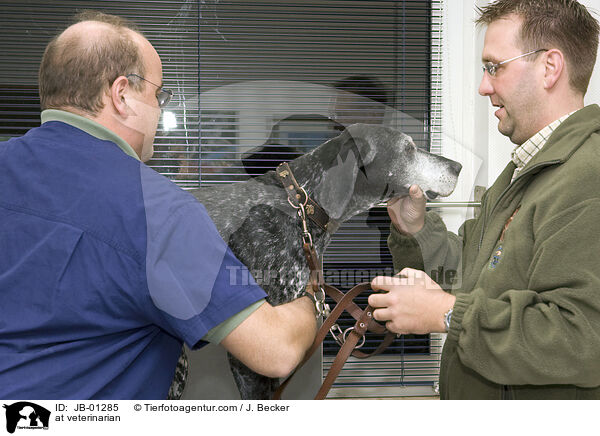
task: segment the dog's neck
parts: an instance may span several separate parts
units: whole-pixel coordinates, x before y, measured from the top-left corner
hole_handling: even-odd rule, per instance
[[[353,171],[357,174],[351,186],[345,186],[345,193],[332,200],[331,193],[337,191],[341,182],[335,176],[328,172],[338,163],[330,159],[328,160],[316,154],[309,153],[291,162],[290,166],[300,186],[306,190],[309,196],[327,212],[332,220],[339,224],[362,212],[366,211],[377,204],[385,198],[385,187],[378,193],[371,193],[364,188],[366,176],[355,162],[351,168],[346,167],[342,170],[347,174]],[[344,206],[342,210],[333,206],[334,202],[343,202]]]

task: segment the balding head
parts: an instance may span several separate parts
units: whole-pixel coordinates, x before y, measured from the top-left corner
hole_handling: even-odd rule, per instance
[[[77,17],[81,20],[69,27],[49,43],[44,54],[39,72],[39,89],[42,109],[72,109],[96,116],[103,108],[103,96],[117,77],[132,73],[145,76],[145,65],[141,49],[143,43],[149,44],[130,22],[119,17],[95,12],[85,12]],[[143,83],[136,83],[131,86],[144,87]]]

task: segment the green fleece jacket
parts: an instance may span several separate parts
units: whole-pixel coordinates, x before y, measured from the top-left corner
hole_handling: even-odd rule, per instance
[[[516,166],[511,162],[484,196],[480,218],[464,222],[458,236],[448,232],[438,215],[427,213],[425,227],[412,238],[402,235],[393,228],[388,243],[398,270],[405,266],[420,267],[440,280],[452,276],[452,270],[458,271],[451,289],[456,301],[446,342],[443,349],[440,374],[440,390],[442,399],[600,399],[600,235],[600,107],[593,105],[577,111],[558,127],[545,145],[511,184],[511,177]],[[518,208],[501,241],[502,229]]]

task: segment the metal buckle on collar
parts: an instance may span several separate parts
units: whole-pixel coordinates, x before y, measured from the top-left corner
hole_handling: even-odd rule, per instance
[[[304,206],[304,214],[320,228],[325,231],[331,234],[339,227],[338,223],[332,220],[324,209],[311,199],[305,189],[299,185],[293,174],[291,169],[285,161],[276,168],[276,173],[288,197],[288,201],[292,207],[299,209],[300,205]]]
[[[297,209],[298,209],[302,206],[306,206],[308,202],[308,195],[305,189],[301,187],[299,187],[300,190],[304,196],[304,202],[300,203],[300,201],[299,200],[298,205],[293,204],[293,203],[291,200],[290,196],[288,196],[288,201],[291,206]],[[291,187],[293,188],[293,184]],[[300,200],[300,198],[297,199]]]

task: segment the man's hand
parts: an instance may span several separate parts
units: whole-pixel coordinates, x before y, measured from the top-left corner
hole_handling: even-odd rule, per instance
[[[416,233],[422,229],[424,225],[425,215],[426,198],[418,185],[412,185],[409,190],[409,195],[402,197],[396,197],[389,200],[387,205],[388,213],[392,222],[398,231],[405,234],[412,235]]]
[[[386,277],[380,276],[373,279],[372,288],[376,291],[380,290],[388,292],[370,295],[368,299],[369,304],[375,308],[373,315],[377,321],[386,321],[386,328],[394,333],[405,334],[411,333],[418,334],[424,334],[434,332],[445,332],[444,314],[454,306],[455,297],[447,293],[424,272],[405,267],[396,277]]]

